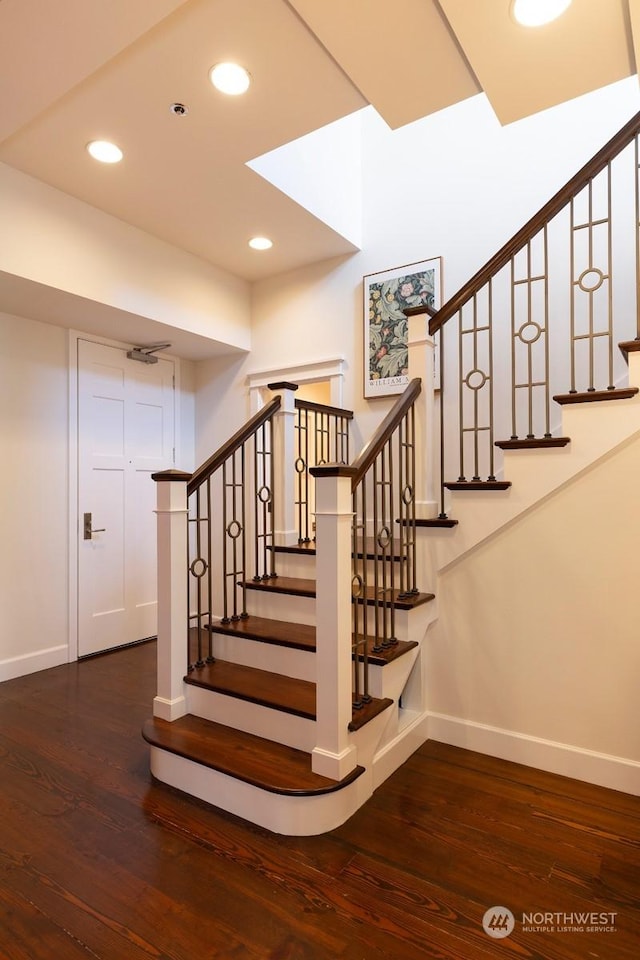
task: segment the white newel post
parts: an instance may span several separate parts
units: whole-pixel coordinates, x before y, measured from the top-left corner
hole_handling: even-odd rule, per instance
[[[356,746],[349,743],[348,727],[352,717],[352,631],[351,586],[352,573],[351,544],[353,513],[351,483],[354,468],[344,465],[331,464],[311,468],[316,480],[316,612],[317,716],[316,746],[312,754],[312,768],[314,772],[339,781],[357,766]]]
[[[153,715],[171,722],[187,713],[183,679],[187,671],[188,657],[187,547],[187,484],[192,475],[176,470],[168,470],[151,475],[157,483],[157,510],[158,590],[157,693],[153,705]]]
[[[435,349],[434,339],[428,333],[429,314],[419,308],[414,308],[407,312],[408,322],[409,379],[422,378],[422,390],[415,403],[416,429],[416,519],[433,519],[438,512],[435,478],[437,426],[435,416],[435,369],[434,365]]]
[[[299,387],[294,383],[280,382],[267,385],[275,396],[281,396],[281,406],[274,416],[273,423],[273,448],[274,466],[277,478],[274,493],[274,538],[277,546],[289,546],[298,543],[299,535],[296,525],[295,504],[296,497],[295,486],[295,462],[296,458],[295,427],[296,416],[295,403],[295,392]]]

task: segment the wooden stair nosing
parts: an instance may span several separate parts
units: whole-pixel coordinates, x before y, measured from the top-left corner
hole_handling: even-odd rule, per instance
[[[376,653],[373,649],[377,642],[374,637],[367,637],[367,659],[369,663],[378,666],[383,666],[398,659],[411,650],[419,646],[418,641],[397,641],[392,646],[384,648]],[[359,653],[358,658],[361,663],[364,659],[364,654]],[[356,655],[354,651],[352,658]]]
[[[454,491],[501,491],[508,490],[512,484],[508,481],[483,480],[477,481],[457,481],[445,482],[444,485],[447,489]]]
[[[420,592],[414,595],[400,599],[397,595],[401,592],[394,588],[394,606],[396,610],[408,611],[431,601],[435,599],[435,594],[431,593],[424,593]],[[354,598],[355,602],[360,603],[366,603],[373,606],[376,602],[374,586],[368,586],[366,598],[360,597]],[[380,589],[377,593],[381,594]]]
[[[516,438],[503,441],[496,441],[494,445],[502,450],[523,449],[532,449],[559,448],[567,446],[571,441],[569,437],[545,437],[541,438],[526,438],[522,439]]]
[[[150,744],[271,793],[286,796],[315,796],[335,792],[354,782],[365,770],[360,765],[339,782],[312,772],[310,754],[198,717],[188,715],[170,723],[156,718],[145,721],[141,735]]]
[[[629,353],[634,352],[640,352],[640,337],[630,341],[625,341],[618,344],[619,348],[626,358]]]
[[[360,729],[377,716],[393,705],[394,701],[388,698],[380,699],[370,698],[372,699],[357,710],[355,708],[352,715],[352,720],[348,726],[349,732],[354,732]]]
[[[316,646],[316,633],[315,626],[249,615],[248,617],[226,623],[216,620],[211,625],[212,632],[228,636],[236,636],[283,647],[311,652],[315,652]]]
[[[279,593],[310,598],[315,598],[316,594],[316,581],[311,579],[275,576],[264,580],[255,581],[251,580],[245,581],[244,585],[247,590],[253,590],[257,591]],[[240,583],[237,585],[241,586],[244,584]]]
[[[554,395],[553,400],[561,405],[573,404],[589,402],[606,401],[628,399],[632,398],[638,394],[640,388],[636,387],[630,387],[626,388],[619,388],[579,392]]]
[[[452,528],[458,525],[459,521],[448,517],[438,517],[436,518],[420,518],[410,522],[402,520],[395,521],[405,526],[414,526],[418,528]]]

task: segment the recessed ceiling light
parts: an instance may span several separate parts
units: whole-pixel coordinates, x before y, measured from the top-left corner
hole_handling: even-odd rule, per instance
[[[513,18],[522,26],[531,27],[541,26],[558,18],[571,4],[572,0],[513,0],[512,9]]]
[[[245,68],[235,63],[226,62],[214,65],[211,69],[209,75],[211,82],[219,91],[229,95],[239,95],[245,93],[250,84],[250,76]]]
[[[259,250],[265,250],[269,249],[273,246],[273,242],[269,238],[263,237],[255,237],[249,240],[249,245],[252,249]]]
[[[87,144],[87,150],[94,159],[104,163],[117,163],[123,159],[123,152],[118,146],[108,141],[100,140],[95,140]]]

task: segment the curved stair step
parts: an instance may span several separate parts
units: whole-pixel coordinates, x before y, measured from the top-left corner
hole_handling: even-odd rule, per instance
[[[312,773],[310,754],[198,717],[188,715],[173,722],[152,718],[146,721],[142,730],[143,737],[150,744],[271,793],[293,796],[308,796],[321,795],[343,789],[355,780],[365,771],[359,766],[340,782]]]

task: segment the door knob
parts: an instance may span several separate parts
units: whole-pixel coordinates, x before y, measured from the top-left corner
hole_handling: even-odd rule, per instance
[[[107,528],[100,528],[92,529],[92,513],[88,512],[84,514],[83,528],[84,540],[91,540],[94,533],[105,532]]]

